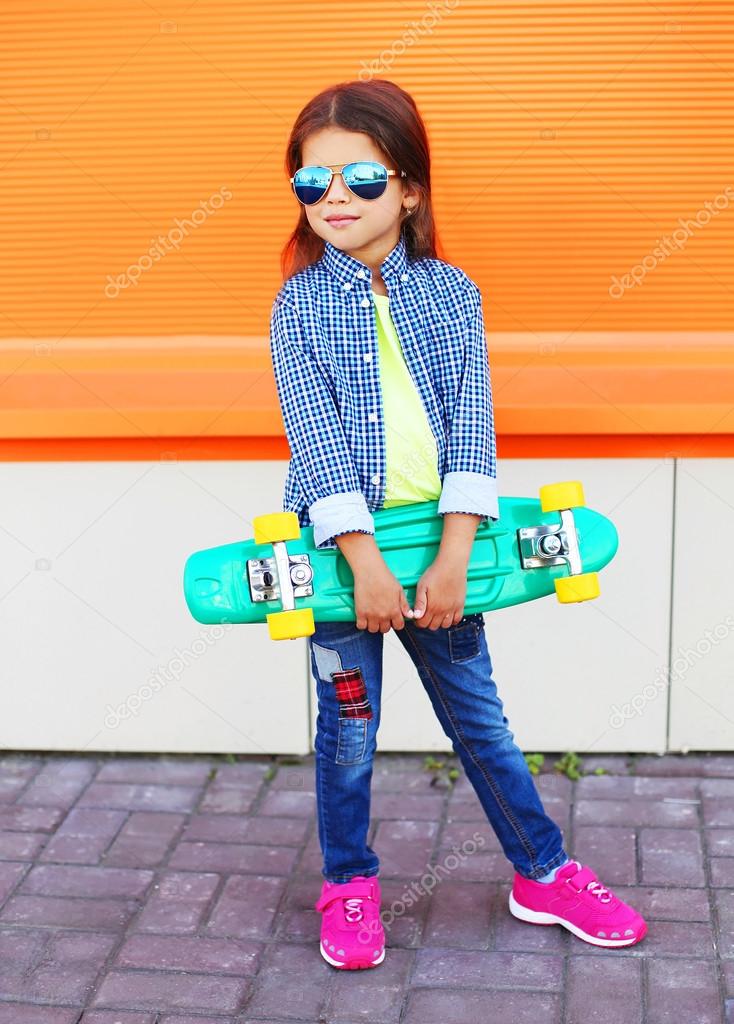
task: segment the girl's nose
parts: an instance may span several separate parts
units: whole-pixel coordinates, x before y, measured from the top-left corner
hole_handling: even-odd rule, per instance
[[[335,200],[347,199],[352,195],[347,188],[340,173],[334,173],[328,189],[323,199],[329,198]]]

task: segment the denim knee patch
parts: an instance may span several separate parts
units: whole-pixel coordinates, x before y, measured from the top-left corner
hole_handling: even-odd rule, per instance
[[[343,670],[339,651],[330,649],[311,641],[314,658],[320,679],[325,682],[331,677],[338,706],[337,746],[335,760],[338,764],[353,764],[364,760],[367,743],[367,722],[374,717],[361,668],[357,666]]]
[[[480,632],[484,627],[484,619],[481,613],[465,616],[461,621],[447,628],[450,659],[452,663],[460,663],[479,656],[480,652]]]

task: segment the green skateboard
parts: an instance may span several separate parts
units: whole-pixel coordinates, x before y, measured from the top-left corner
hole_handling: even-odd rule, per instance
[[[315,621],[351,621],[357,619],[353,599],[353,573],[339,549],[316,549],[313,544],[313,527],[300,527],[295,512],[280,512],[255,517],[253,540],[227,544],[193,553],[184,564],[184,594],[192,617],[203,623],[267,623],[271,639],[293,639],[313,635]],[[468,564],[464,615],[502,608],[553,594],[563,603],[586,601],[599,596],[598,573],[615,555],[619,539],[613,523],[601,514],[585,507],[582,484],[576,480],[540,487],[540,499],[505,497],[499,498],[499,520],[479,523]],[[438,500],[373,511],[376,543],[389,569],[401,583],[410,606],[414,605],[418,580],[436,557],[442,534],[443,518],[437,514]]]

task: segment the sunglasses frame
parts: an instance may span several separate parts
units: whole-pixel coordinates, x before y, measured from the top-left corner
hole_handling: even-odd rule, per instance
[[[379,161],[367,160],[352,161],[339,165],[306,165],[297,169],[296,174],[301,170],[312,167],[325,168],[330,172],[329,180],[321,197],[312,203],[304,203],[297,194],[295,188],[295,175],[289,178],[296,199],[304,206],[311,206],[321,202],[328,192],[335,174],[340,172],[345,185],[352,194],[365,201],[373,201],[384,195],[384,190],[380,195],[371,199],[365,199],[357,194],[351,187],[344,178],[343,171],[346,167],[355,164],[375,164],[384,169],[387,175],[388,181],[384,183],[386,189],[390,177],[398,174],[402,177],[406,177],[406,172],[388,168]]]

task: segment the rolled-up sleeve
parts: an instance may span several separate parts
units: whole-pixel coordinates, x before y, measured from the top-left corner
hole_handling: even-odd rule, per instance
[[[340,420],[333,386],[312,352],[297,308],[279,293],[273,304],[270,327],[270,349],[281,413],[297,479],[308,505],[310,519],[314,526],[314,543],[316,547],[334,547],[333,538],[347,532],[375,533],[374,520],[361,489],[359,477]]]
[[[484,520],[500,518],[496,474],[496,444],[490,374],[485,334],[481,292],[474,282],[465,276],[465,298],[468,304],[467,328],[465,338],[463,370],[449,430],[447,450],[447,468],[443,478],[437,513],[461,512],[481,515]]]

